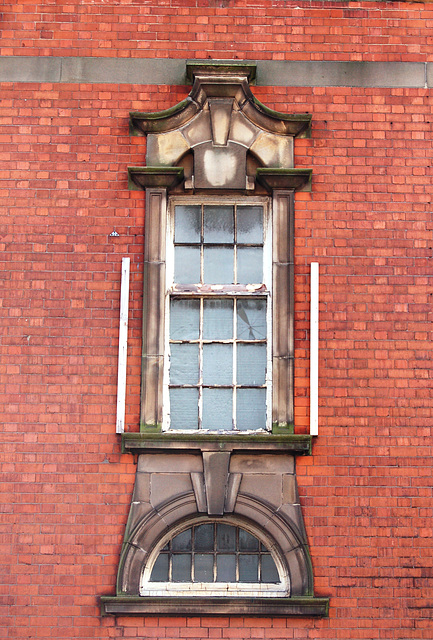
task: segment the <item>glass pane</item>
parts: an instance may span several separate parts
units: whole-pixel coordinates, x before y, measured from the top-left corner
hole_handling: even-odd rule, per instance
[[[169,554],[160,554],[157,559],[153,567],[151,574],[150,581],[152,582],[156,581],[160,582],[164,582],[168,581],[169,577]]]
[[[221,340],[233,338],[233,300],[206,300],[205,298],[203,312],[203,338],[206,340]]]
[[[186,284],[200,283],[200,247],[195,247],[175,246],[175,258],[174,281],[175,283]]]
[[[244,300],[237,300],[237,337],[244,340],[265,339],[267,334],[266,319],[266,299]]]
[[[261,556],[261,581],[267,583],[276,583],[280,582],[278,572],[274,560],[270,554],[266,554]]]
[[[237,384],[244,385],[261,385],[265,384],[266,361],[266,344],[261,343],[257,344],[244,344],[240,343],[237,348]]]
[[[242,284],[253,283],[263,283],[263,248],[239,247],[237,254],[237,282]]]
[[[204,206],[204,243],[234,243],[234,215],[233,206]]]
[[[259,540],[254,536],[248,532],[242,529],[239,529],[239,551],[259,551]]]
[[[195,551],[213,551],[214,543],[214,524],[204,524],[195,527],[194,532],[194,541]]]
[[[239,206],[237,209],[237,243],[261,244],[263,241],[263,208],[260,206]]]
[[[170,303],[170,338],[174,340],[191,340],[198,339],[199,335],[199,318],[200,300],[179,299],[173,298]]]
[[[198,429],[198,389],[170,389],[170,427],[173,429]]]
[[[199,373],[199,349],[198,344],[170,344],[170,384],[194,384],[198,383]]]
[[[234,281],[234,249],[226,247],[204,247],[204,283],[209,284],[232,284]]]
[[[254,430],[266,428],[266,389],[237,389],[237,428],[240,430]]]
[[[222,524],[217,524],[217,540],[216,551],[236,551],[236,528],[230,525]]]
[[[259,555],[239,555],[239,581],[244,582],[258,582],[258,565]]]
[[[191,582],[191,554],[172,554],[172,580],[175,582]]]
[[[191,533],[192,533],[191,529],[186,529],[188,530],[182,532],[175,536],[172,540],[172,551],[190,551],[192,547]]]
[[[217,385],[232,384],[233,380],[233,344],[203,344],[203,383],[207,385]]]
[[[201,207],[196,205],[180,205],[175,207],[175,243],[199,243],[201,239]]]
[[[217,582],[236,582],[236,556],[233,554],[221,554],[217,556]]]
[[[194,571],[195,575],[194,580],[196,582],[213,582],[213,560],[214,558],[212,554],[195,554],[194,559]]]
[[[232,411],[233,393],[231,389],[211,389],[205,388],[203,391],[203,416],[202,425],[203,429],[218,430],[232,430]]]

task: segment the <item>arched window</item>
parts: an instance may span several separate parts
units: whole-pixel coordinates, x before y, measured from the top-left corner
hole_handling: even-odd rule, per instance
[[[272,596],[288,593],[288,580],[282,564],[274,549],[271,553],[269,542],[261,539],[254,533],[238,525],[220,521],[211,521],[208,519],[199,521],[188,528],[176,529],[174,534],[165,536],[151,556],[143,574],[140,595],[153,595],[160,592],[183,595],[187,592],[196,591],[212,595],[227,595],[254,596],[258,594]]]

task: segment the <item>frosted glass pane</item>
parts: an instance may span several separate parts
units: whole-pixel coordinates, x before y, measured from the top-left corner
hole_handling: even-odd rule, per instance
[[[251,555],[239,555],[239,582],[258,582],[258,565],[259,555]]]
[[[244,300],[239,299],[237,303],[237,337],[244,340],[265,339],[267,335],[266,318],[266,299]]]
[[[194,532],[194,543],[195,551],[213,551],[214,543],[214,524],[203,524],[195,527]]]
[[[259,540],[254,536],[248,532],[240,528],[239,533],[239,551],[259,551]]]
[[[252,206],[239,206],[237,209],[237,243],[261,244],[263,241],[263,208],[260,206]]]
[[[194,340],[199,338],[199,322],[200,300],[180,299],[172,298],[170,304],[170,338],[174,340]]]
[[[265,583],[279,583],[280,579],[278,573],[275,563],[271,555],[266,554],[261,556],[261,581]]]
[[[170,427],[173,429],[198,429],[198,389],[170,389]]]
[[[204,206],[204,243],[226,243],[230,244],[234,242],[234,213],[233,206]]]
[[[253,430],[266,428],[266,389],[237,389],[237,428],[240,430]]]
[[[232,430],[232,395],[233,393],[231,389],[209,389],[205,388],[203,391],[203,418],[202,425],[204,429],[217,430]]]
[[[175,582],[191,582],[191,554],[173,554],[172,557],[172,580]]]
[[[217,524],[217,540],[216,551],[236,551],[236,528],[230,525],[222,524]]]
[[[231,554],[221,554],[217,556],[217,582],[236,582],[236,556]]]
[[[198,344],[171,344],[170,349],[170,384],[197,384],[199,377],[199,349]]]
[[[175,283],[184,284],[200,283],[200,247],[193,247],[175,246],[175,258],[174,281]]]
[[[203,383],[206,385],[221,385],[232,384],[233,380],[233,346],[230,344],[205,344],[203,347]]]
[[[205,300],[203,312],[203,338],[206,340],[229,339],[233,337],[233,300]]]
[[[192,547],[192,543],[191,536],[192,531],[193,530],[189,529],[184,531],[177,535],[172,539],[172,551],[190,551]]]
[[[230,284],[234,282],[234,249],[226,247],[204,247],[204,282],[207,284]]]
[[[239,247],[237,254],[237,282],[242,284],[253,283],[263,283],[263,248]]]
[[[150,581],[167,582],[169,578],[169,554],[160,554],[157,559],[153,567],[150,579]]]
[[[196,205],[180,205],[175,207],[175,243],[199,243],[201,239],[201,207]]]
[[[266,344],[238,344],[237,357],[237,384],[242,385],[261,385],[265,384],[266,361]]]
[[[194,559],[194,570],[195,574],[194,581],[197,582],[213,582],[213,554],[195,554]]]

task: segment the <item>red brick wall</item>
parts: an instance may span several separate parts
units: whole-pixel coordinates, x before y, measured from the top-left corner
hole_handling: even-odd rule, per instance
[[[148,111],[169,107],[185,96],[188,88],[115,85],[1,83],[0,90],[0,242],[3,291],[0,302],[0,387],[2,500],[0,523],[0,638],[108,639],[115,638],[208,639],[397,640],[432,639],[432,403],[431,399],[432,285],[432,92],[424,89],[254,88],[255,95],[268,106],[284,112],[312,112],[313,138],[296,141],[296,165],[314,168],[313,192],[296,195],[296,431],[305,433],[308,423],[308,267],[313,258],[321,264],[320,433],[312,457],[298,459],[298,480],[314,568],[316,594],[332,597],[329,620],[194,618],[100,619],[97,596],[114,594],[116,571],[135,473],[133,456],[121,455],[115,427],[120,269],[122,256],[131,256],[131,278],[127,410],[128,430],[138,430],[140,367],[144,193],[128,191],[126,166],[144,164],[145,140],[128,136],[128,112],[133,109]],[[258,1],[254,5],[238,2],[172,3],[4,3],[0,25],[2,55],[48,55],[214,57],[316,59],[427,60],[433,5],[401,3],[287,3]],[[120,237],[108,237],[115,228]]]
[[[423,2],[402,2],[295,0],[151,0],[147,2],[135,0],[74,0],[69,1],[3,0],[1,55],[31,55],[182,58],[228,58],[276,60],[388,60],[422,61],[431,56],[431,31],[433,16],[433,4]]]

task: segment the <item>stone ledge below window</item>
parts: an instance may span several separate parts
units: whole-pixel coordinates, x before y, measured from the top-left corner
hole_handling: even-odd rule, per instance
[[[163,616],[179,615],[198,616],[206,615],[221,616],[300,617],[328,617],[329,598],[307,597],[279,598],[260,597],[256,598],[230,597],[204,597],[191,594],[190,596],[172,597],[153,596],[139,597],[127,597],[121,596],[115,597],[105,596],[101,597],[101,605],[102,615],[109,615],[124,616],[137,615],[148,616],[152,615]]]
[[[211,451],[221,451],[232,452],[236,451],[260,453],[291,453],[299,455],[311,455],[312,441],[312,436],[305,434],[289,434],[285,435],[259,434],[246,435],[240,434],[208,434],[203,433],[181,434],[172,431],[164,433],[122,433],[122,451],[139,454],[148,451],[167,451],[171,450],[198,451],[202,450]]]

